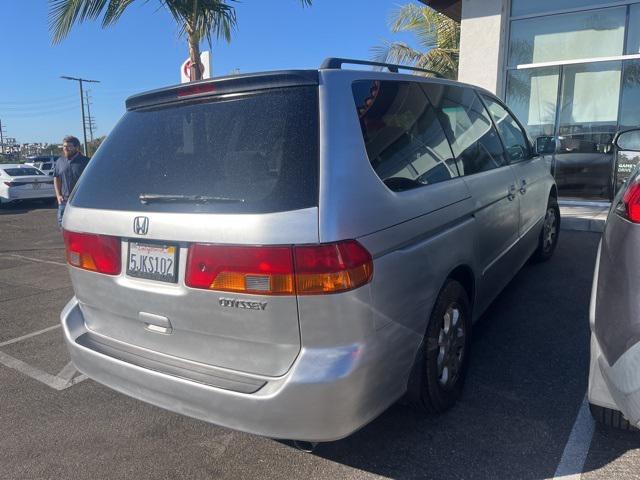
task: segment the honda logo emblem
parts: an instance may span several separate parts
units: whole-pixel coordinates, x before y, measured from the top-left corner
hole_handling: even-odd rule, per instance
[[[134,233],[138,235],[146,235],[148,231],[149,223],[149,218],[144,216],[134,217],[134,222],[133,227]]]

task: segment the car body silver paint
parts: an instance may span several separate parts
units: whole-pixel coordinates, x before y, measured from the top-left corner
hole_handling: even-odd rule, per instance
[[[112,388],[161,407],[235,429],[273,437],[315,441],[340,439],[372,420],[406,391],[409,375],[438,292],[453,269],[462,266],[472,272],[475,285],[473,317],[476,319],[530,256],[536,245],[553,180],[543,160],[505,167],[404,192],[391,192],[375,173],[367,157],[351,88],[352,81],[367,79],[419,81],[461,85],[450,81],[381,72],[321,70],[319,75],[320,161],[319,208],[263,215],[160,214],[143,212],[118,212],[68,207],[63,228],[125,238],[145,238],[179,243],[179,284],[164,284],[125,276],[110,277],[70,267],[76,298],[61,312],[65,336],[73,360],[81,371]],[[287,297],[231,294],[191,289],[183,285],[188,245],[193,242],[253,245],[317,244],[356,238],[374,257],[373,281],[361,288],[340,294]],[[265,386],[250,394],[217,388],[120,361],[80,345],[75,341],[87,331],[155,352],[206,364],[240,377],[265,380]],[[147,331],[137,315],[142,311],[167,318],[173,330],[168,336]],[[149,233],[143,237],[132,234],[133,217],[149,216]],[[524,175],[531,188],[509,200],[510,189]],[[220,305],[221,298],[253,305],[267,304],[263,310]],[[531,219],[520,222],[522,210],[528,211]]]
[[[614,199],[605,226],[598,252],[593,282],[590,310],[590,325],[592,334],[588,400],[594,404],[622,411],[626,418],[636,426],[640,426],[640,349],[640,300],[637,293],[640,285],[640,253],[637,248],[640,243],[640,225],[631,222],[616,213],[615,208],[622,198],[624,191],[624,187]]]

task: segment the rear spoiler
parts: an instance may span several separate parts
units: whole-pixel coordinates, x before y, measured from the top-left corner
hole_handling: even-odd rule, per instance
[[[146,107],[181,101],[227,94],[296,86],[313,86],[319,84],[318,70],[290,70],[286,71],[264,72],[220,77],[168,87],[139,94],[129,97],[126,101],[126,110],[133,110]]]

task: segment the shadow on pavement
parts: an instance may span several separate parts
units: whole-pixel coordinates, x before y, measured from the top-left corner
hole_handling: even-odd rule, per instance
[[[395,405],[369,425],[346,439],[321,445],[312,454],[390,478],[500,478],[537,479],[553,477],[586,391],[588,374],[589,350],[588,309],[592,276],[599,234],[571,232],[563,232],[556,255],[548,263],[525,266],[474,327],[471,366],[462,399],[457,406],[442,416],[424,417],[405,406]],[[593,468],[624,453],[617,450],[599,460]]]
[[[23,214],[35,210],[52,210],[57,209],[57,204],[53,198],[52,199],[42,200],[30,200],[18,201],[10,203],[4,203],[0,204],[0,215],[17,214]]]

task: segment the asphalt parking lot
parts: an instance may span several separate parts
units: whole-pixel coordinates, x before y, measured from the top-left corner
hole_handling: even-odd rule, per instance
[[[72,294],[54,208],[38,204],[1,208],[0,214],[0,471],[1,479],[24,479],[293,478],[378,478],[625,479],[640,478],[640,435],[595,427],[584,407],[588,364],[588,306],[592,273],[599,234],[563,231],[556,256],[547,264],[526,266],[500,296],[473,330],[472,363],[462,401],[444,416],[424,418],[402,405],[395,405],[376,420],[347,439],[321,445],[311,454],[298,451],[289,443],[233,431],[164,411],[124,396],[77,374],[64,348],[58,314]]]

